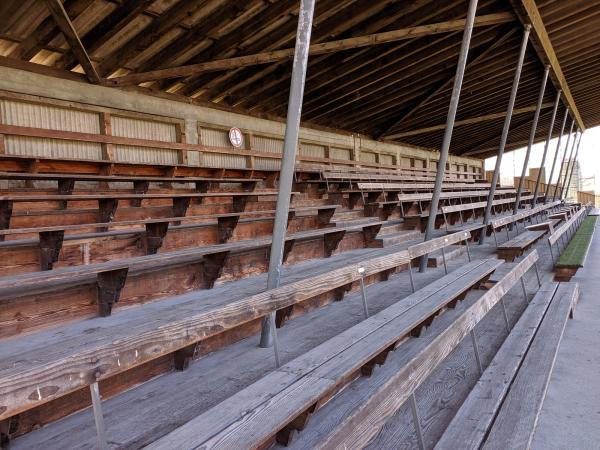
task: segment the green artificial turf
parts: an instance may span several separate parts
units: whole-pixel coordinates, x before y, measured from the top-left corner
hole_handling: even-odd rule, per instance
[[[596,220],[596,216],[591,216],[586,218],[558,260],[556,264],[557,267],[582,267],[584,263],[586,256],[594,231]]]

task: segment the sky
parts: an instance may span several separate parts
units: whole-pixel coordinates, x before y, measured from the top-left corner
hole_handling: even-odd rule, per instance
[[[580,162],[583,178],[591,177],[595,177],[595,187],[596,193],[600,193],[600,126],[595,128],[587,129],[583,135],[578,158]],[[520,176],[527,147],[504,154],[501,165],[501,170],[500,175],[502,184],[512,184],[512,176]],[[539,167],[541,162],[545,142],[533,145],[528,167]],[[558,138],[550,141],[547,158],[545,164],[547,177],[549,176],[552,164],[552,159],[555,154]],[[554,181],[556,180],[558,170],[561,162],[566,141],[566,134],[561,143],[561,148],[559,154],[559,159],[555,170]],[[493,170],[495,166],[496,157],[486,159],[485,164],[486,170]],[[568,147],[570,153],[572,140]]]

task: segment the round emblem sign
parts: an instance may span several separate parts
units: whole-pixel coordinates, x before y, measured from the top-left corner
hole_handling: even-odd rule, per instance
[[[229,130],[229,138],[231,145],[235,147],[236,148],[240,148],[243,144],[243,135],[240,129],[235,127]]]

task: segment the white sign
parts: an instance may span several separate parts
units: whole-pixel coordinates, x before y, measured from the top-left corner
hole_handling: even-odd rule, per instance
[[[242,132],[239,128],[234,127],[229,130],[229,140],[232,146],[236,148],[238,148],[242,147],[244,140],[244,138]]]

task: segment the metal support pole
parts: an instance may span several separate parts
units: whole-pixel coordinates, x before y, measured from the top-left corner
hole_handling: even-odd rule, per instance
[[[513,214],[517,214],[522,194],[527,167],[534,142],[541,109],[547,81],[549,75],[550,65],[546,65],[542,83],[540,89],[536,109],[528,142],[528,145],[522,169],[513,210]]]
[[[579,148],[582,140],[583,133],[581,133],[579,139],[577,146],[576,153],[575,151],[575,156],[572,161],[572,165],[567,184],[566,183],[567,188],[566,191],[565,196],[568,195],[568,191],[570,187],[572,177],[575,167],[576,162],[578,159]],[[563,195],[561,195],[562,199]]]
[[[526,288],[525,283],[523,278],[521,278],[521,284],[525,300],[528,302],[528,297]]]
[[[420,450],[424,450],[425,449],[422,429],[418,412],[417,404],[415,395],[414,390],[410,397],[410,402],[414,425],[415,427],[415,431],[417,439],[417,443]]]
[[[441,249],[443,261],[445,273],[447,275],[448,273],[447,264],[446,260],[444,247],[441,248]]]
[[[549,197],[549,193],[554,172],[562,138],[564,134],[565,128],[569,113],[569,109],[568,106],[565,110],[565,115],[562,123],[561,130],[556,147],[556,149],[550,173],[547,184],[547,187],[544,200],[544,204],[548,203],[547,202]]]
[[[483,367],[481,361],[476,337],[474,329],[473,328],[470,332],[471,340],[472,338],[472,343],[474,350],[476,360],[480,375],[483,373]]]
[[[558,108],[562,92],[563,91],[559,90],[556,97],[549,129],[543,152],[539,170],[537,175],[535,187],[532,202],[532,208],[536,207],[539,190],[539,186],[541,181],[542,170],[544,166],[546,159],[548,148],[551,140]],[[547,191],[546,196],[547,198]]]
[[[96,381],[90,385],[90,390],[92,402],[94,416],[97,434],[97,444],[99,450],[107,450],[108,447],[102,409],[99,387],[98,383]]]
[[[358,270],[360,277],[359,281],[360,283],[361,292],[363,309],[365,317],[365,319],[369,318],[369,315],[368,306],[365,287],[364,280],[364,274],[365,270],[364,267],[359,267]]]
[[[449,150],[454,124],[457,109],[464,75],[476,11],[478,0],[470,0],[465,25],[460,52],[447,118],[444,136],[440,151],[440,155],[437,167],[433,193],[430,205],[430,214],[428,218],[424,241],[432,239],[435,226],[436,213],[438,208]],[[425,272],[427,265],[428,255],[422,255],[420,263],[420,271]]]
[[[513,81],[506,115],[503,128],[494,171],[488,195],[487,204],[484,215],[483,222],[484,226],[488,226],[493,204],[496,186],[498,182],[502,158],[506,144],[518,88],[521,73],[531,27],[531,25],[526,25],[522,40],[518,62]],[[485,233],[481,233],[479,244],[482,245],[485,241]]]
[[[570,132],[564,151],[561,165],[558,171],[558,179],[554,189],[553,200],[555,200],[560,196],[556,195],[563,190],[560,189],[561,183],[561,179],[563,179],[562,185],[567,178],[561,177],[564,167],[565,175],[566,177],[566,170],[565,165],[567,154],[569,151],[569,145],[571,136]],[[575,139],[578,132],[573,133],[573,148],[575,143]],[[573,120],[571,127],[571,133],[574,126],[575,120]]]
[[[556,198],[557,190],[560,183],[562,167],[564,164],[565,155],[566,155],[571,138],[572,133],[575,122],[575,120],[572,120],[565,147],[563,154],[562,162],[560,167],[558,167],[558,173],[556,182],[554,186],[554,189],[552,197],[553,202]],[[558,159],[558,153],[560,149],[557,148],[557,153],[555,156],[555,163]],[[550,190],[550,186],[551,180],[550,181],[548,190]]]
[[[306,74],[315,0],[301,0],[298,18],[297,32],[288,105],[285,136],[280,170],[279,185],[269,263],[267,290],[278,288],[280,283],[285,237],[288,218],[293,177],[298,143],[298,139],[302,105]],[[260,346],[264,348],[276,344],[275,311],[262,321]],[[276,347],[275,354],[277,365],[279,367],[279,359]]]
[[[538,283],[538,287],[541,287],[541,279],[539,273],[537,261],[534,264],[534,265],[536,276]]]
[[[471,258],[470,250],[468,240],[467,238],[465,241],[466,250],[469,263],[472,259]]]

